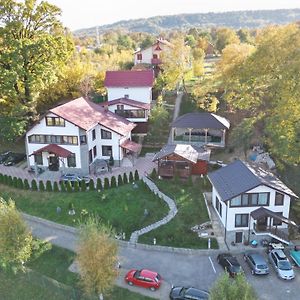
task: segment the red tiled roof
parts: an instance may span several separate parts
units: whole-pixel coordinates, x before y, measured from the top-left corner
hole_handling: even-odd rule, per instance
[[[50,144],[37,150],[32,153],[31,155],[40,154],[38,153],[46,152],[55,154],[60,157],[66,158],[70,156],[73,153],[66,149],[65,149],[62,147],[55,144]]]
[[[120,146],[125,149],[129,150],[136,153],[140,151],[142,147],[142,145],[131,141],[132,140],[127,140],[120,145]]]
[[[127,105],[144,109],[150,109],[150,104],[134,100],[126,98],[121,98],[117,99],[100,103],[100,105],[105,106],[109,106],[117,104],[122,104]]]
[[[105,79],[104,84],[105,87],[152,87],[154,83],[154,74],[153,70],[131,70],[129,71],[108,71],[107,70]]]
[[[49,111],[76,125],[85,130],[89,130],[97,124],[103,125],[105,127],[122,135],[125,135],[133,129],[136,125],[130,122],[124,118],[106,110],[101,106],[93,102],[87,100],[82,97],[59,106],[54,108]]]

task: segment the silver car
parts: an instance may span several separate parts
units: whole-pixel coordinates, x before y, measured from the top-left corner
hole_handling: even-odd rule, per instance
[[[269,254],[269,259],[274,268],[277,273],[278,277],[286,280],[290,280],[295,278],[295,275],[291,264],[286,256],[282,250],[271,250]]]
[[[251,269],[251,274],[254,275],[264,275],[269,274],[269,269],[266,261],[262,255],[256,252],[246,252],[244,255],[244,259],[248,264]]]

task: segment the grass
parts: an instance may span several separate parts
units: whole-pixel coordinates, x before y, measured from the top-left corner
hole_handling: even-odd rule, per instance
[[[157,241],[157,244],[167,246],[189,248],[207,248],[207,239],[202,239],[198,237],[196,233],[192,232],[190,228],[198,224],[204,223],[209,220],[208,213],[202,193],[203,192],[202,183],[199,182],[192,184],[188,182],[184,183],[174,180],[156,180],[156,183],[160,190],[175,200],[178,210],[178,212],[174,219],[167,224],[140,237],[139,242],[148,244],[152,244],[154,237]],[[217,241],[212,238],[212,248],[218,248]]]
[[[140,180],[137,184],[139,188],[135,188],[130,184],[124,185],[117,188],[112,188],[99,193],[95,191],[71,193],[37,192],[19,190],[2,185],[0,185],[0,195],[5,199],[11,198],[15,201],[17,208],[26,213],[53,221],[59,223],[74,226],[78,224],[78,222],[84,218],[83,213],[86,212],[99,216],[104,223],[108,223],[114,227],[117,232],[125,232],[127,240],[133,231],[142,228],[163,218],[168,213],[168,207],[164,202],[148,190]],[[73,203],[76,212],[76,216],[69,216],[68,211],[69,203]],[[61,214],[56,213],[57,207],[61,207]],[[149,213],[145,218],[144,214],[146,208]]]
[[[26,274],[22,273],[15,274],[0,271],[0,295],[1,300],[13,300],[11,299],[33,300],[37,299],[42,300],[54,299],[58,300],[71,299],[70,296],[75,294],[81,296],[73,299],[80,299],[84,300],[97,299],[96,297],[92,297],[84,296],[82,292],[79,288],[79,276],[69,271],[68,268],[74,259],[75,255],[73,252],[54,246],[53,245],[52,249],[45,252],[38,258],[28,263],[27,266],[34,271]],[[116,300],[122,299],[127,300],[150,300],[151,298],[143,296],[125,289],[115,286],[113,290],[103,298],[107,299]],[[63,288],[53,282],[52,279],[67,285]],[[42,275],[46,276],[51,279],[45,279]]]

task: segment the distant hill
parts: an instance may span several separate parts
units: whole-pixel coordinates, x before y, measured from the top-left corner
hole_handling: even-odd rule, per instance
[[[158,34],[163,31],[174,29],[183,29],[193,27],[200,27],[204,28],[213,27],[219,27],[223,26],[237,29],[242,28],[257,28],[272,24],[286,24],[291,22],[300,20],[300,9],[295,9],[265,10],[215,13],[184,14],[167,16],[158,16],[145,19],[126,20],[98,27],[100,34],[112,30],[121,29],[130,32],[146,32],[156,34]],[[91,28],[77,30],[73,33],[78,36],[88,36],[95,35],[96,31],[96,26]]]

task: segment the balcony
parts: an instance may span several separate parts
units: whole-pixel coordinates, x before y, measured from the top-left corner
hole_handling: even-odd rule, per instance
[[[288,245],[289,245],[289,241],[288,234],[287,234],[283,231],[279,229],[275,226],[270,226],[262,225],[254,223],[253,226],[253,231],[254,231],[256,235],[269,235],[269,236],[278,240]]]

